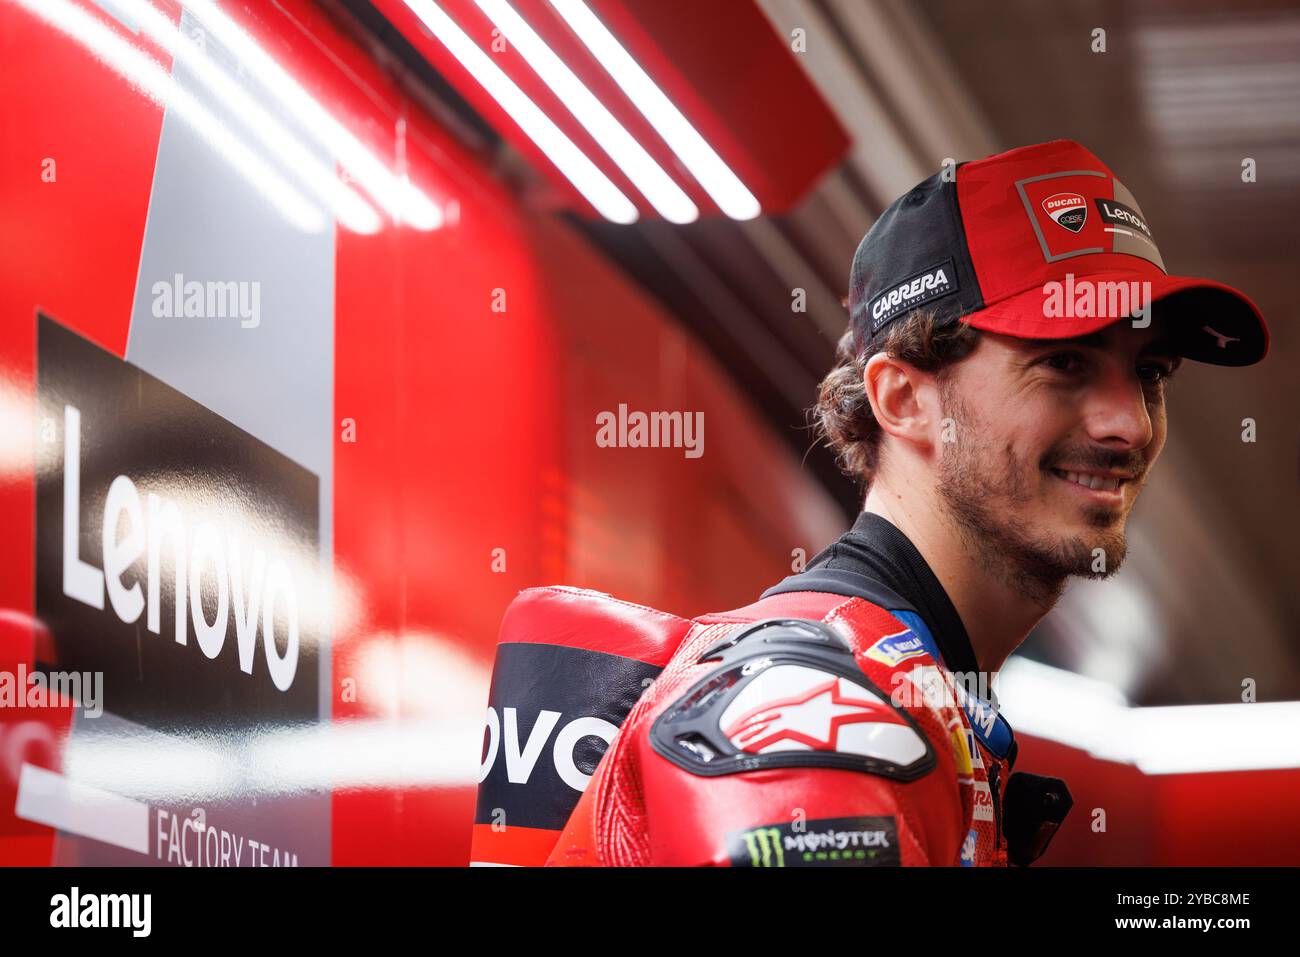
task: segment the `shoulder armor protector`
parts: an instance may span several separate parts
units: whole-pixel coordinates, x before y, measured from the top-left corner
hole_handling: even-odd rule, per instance
[[[699,656],[698,663],[716,662],[716,667],[664,711],[650,728],[650,743],[658,754],[694,775],[715,776],[768,769],[814,767],[854,770],[902,781],[912,781],[934,769],[936,758],[926,735],[907,712],[893,703],[860,669],[846,640],[826,623],[812,620],[775,618],[742,626]]]

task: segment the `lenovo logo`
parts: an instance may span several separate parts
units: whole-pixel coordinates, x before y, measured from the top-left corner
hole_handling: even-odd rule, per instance
[[[485,781],[499,757],[504,760],[507,781],[512,784],[527,784],[543,752],[550,742],[549,759],[560,779],[576,791],[584,791],[591,776],[579,769],[575,760],[575,749],[582,738],[595,737],[609,745],[618,729],[609,721],[590,716],[574,718],[561,725],[562,712],[542,709],[521,743],[518,710],[512,707],[503,707],[499,716],[495,707],[488,706],[486,718],[487,748],[480,767],[479,782]]]
[[[175,501],[150,492],[143,499],[134,480],[120,473],[110,483],[102,516],[87,516],[99,529],[98,565],[84,559],[80,553],[82,513],[81,492],[81,412],[75,405],[64,406],[62,590],[66,596],[102,612],[107,606],[123,624],[132,624],[144,615],[148,631],[161,634],[161,593],[169,585],[175,611],[173,636],[176,644],[187,645],[191,623],[201,652],[210,660],[219,656],[233,625],[241,671],[253,675],[259,631],[269,677],[280,692],[290,689],[297,669],[299,645],[299,603],[292,572],[285,560],[254,545],[249,555],[234,530],[219,528],[210,513],[195,520]],[[276,609],[284,612],[286,649],[278,651],[275,629]],[[204,606],[204,594],[216,597],[210,621]],[[173,575],[164,583],[163,552],[169,557]],[[143,585],[138,574],[142,561],[145,570]]]

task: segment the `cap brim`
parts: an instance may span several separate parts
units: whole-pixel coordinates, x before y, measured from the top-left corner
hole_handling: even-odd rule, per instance
[[[1179,353],[1188,359],[1226,366],[1246,366],[1260,361],[1268,351],[1269,333],[1261,312],[1247,296],[1230,286],[1207,279],[1131,272],[1107,272],[1074,277],[1076,296],[1085,282],[1094,286],[1094,303],[1097,288],[1110,289],[1115,287],[1101,284],[1150,282],[1151,317],[1165,329]],[[1067,315],[1047,315],[1048,290],[1037,286],[961,318],[981,330],[1030,339],[1072,338],[1095,332],[1115,322],[1128,319],[1145,305],[1138,286],[1139,293],[1124,312],[1094,308],[1074,309],[1079,299],[1068,297],[1069,288],[1065,286],[1056,302]],[[1104,315],[1072,315],[1074,311],[1100,312]]]

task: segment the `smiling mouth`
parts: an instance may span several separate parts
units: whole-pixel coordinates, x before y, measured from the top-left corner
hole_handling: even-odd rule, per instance
[[[1130,479],[1098,475],[1090,473],[1051,468],[1050,471],[1057,477],[1092,491],[1107,492],[1116,492]]]

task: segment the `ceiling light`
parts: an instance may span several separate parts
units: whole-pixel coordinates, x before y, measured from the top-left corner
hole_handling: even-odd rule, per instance
[[[513,82],[443,10],[430,0],[405,0],[407,5],[542,151],[547,157],[600,214],[611,221],[623,224],[635,222],[638,217],[636,207],[521,89]]]
[[[479,7],[491,18],[508,40],[662,216],[672,223],[687,223],[698,219],[698,208],[649,154],[518,13],[504,0],[476,0]]]
[[[744,220],[755,218],[762,211],[759,202],[628,52],[581,0],[549,0],[554,7],[697,180],[722,211],[733,219]]]

